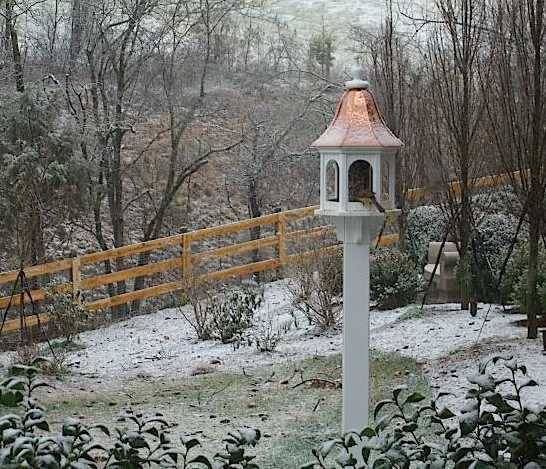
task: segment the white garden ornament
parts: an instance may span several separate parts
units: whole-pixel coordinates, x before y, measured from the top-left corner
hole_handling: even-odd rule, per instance
[[[397,215],[395,196],[395,155],[403,143],[389,130],[380,114],[375,100],[366,81],[356,78],[348,82],[332,123],[319,139],[314,142],[313,147],[319,150],[321,159],[320,208],[316,213],[328,218],[335,225],[338,239],[344,243],[344,319],[343,388],[343,430],[361,429],[368,424],[369,407],[369,248],[371,240],[379,233],[386,216]]]

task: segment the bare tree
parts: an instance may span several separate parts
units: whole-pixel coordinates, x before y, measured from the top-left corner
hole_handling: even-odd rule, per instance
[[[503,170],[510,173],[519,171],[511,176],[511,185],[521,200],[529,219],[529,251],[527,281],[527,292],[528,338],[537,338],[537,315],[542,314],[537,286],[538,263],[541,235],[545,227],[544,208],[546,185],[546,129],[544,122],[546,107],[546,13],[544,0],[494,0],[493,5],[494,24],[497,32],[493,38],[492,75],[482,77],[482,86],[487,95],[487,109],[490,122],[488,128],[491,138],[495,144]]]
[[[17,22],[19,17],[24,14],[26,9],[20,10],[17,7],[15,0],[5,0],[4,10],[0,15],[5,20],[6,41],[11,52],[11,58],[13,65],[16,91],[23,92],[25,88],[25,82],[22,56],[19,41],[19,35]]]
[[[423,160],[427,150],[425,123],[421,116],[427,111],[423,98],[427,83],[419,51],[414,45],[416,40],[404,34],[397,21],[393,0],[385,0],[388,14],[379,29],[375,31],[360,27],[352,27],[352,38],[356,45],[355,51],[365,67],[370,70],[370,78],[375,92],[381,104],[380,108],[390,129],[404,141],[406,147],[397,155],[396,164],[397,205],[402,211],[399,221],[400,244],[403,248],[405,237],[405,224],[407,208],[406,191],[423,183]]]
[[[86,26],[88,20],[87,15],[88,6],[85,0],[71,0],[71,11],[70,13],[71,27],[69,49],[69,56],[68,60],[69,66],[69,70],[73,71],[77,60],[80,54]]]
[[[469,300],[471,286],[469,276],[471,231],[473,224],[471,179],[479,174],[486,165],[480,149],[480,136],[484,107],[484,101],[479,84],[478,72],[482,66],[482,52],[484,44],[484,32],[481,26],[486,22],[486,4],[480,0],[435,0],[440,20],[435,23],[428,40],[426,54],[433,104],[431,108],[433,135],[431,141],[432,149],[436,164],[441,170],[439,175],[447,192],[448,207],[452,218],[456,220],[456,234],[459,242],[462,308],[467,309]],[[450,192],[448,183],[452,179],[460,180],[460,194]]]
[[[126,242],[127,229],[125,215],[128,200],[125,188],[123,148],[127,134],[135,132],[134,126],[141,112],[136,103],[135,93],[142,85],[142,69],[153,53],[162,33],[151,20],[154,9],[157,5],[157,0],[134,0],[127,2],[95,3],[93,17],[89,24],[85,47],[86,67],[89,83],[78,86],[69,79],[66,88],[69,107],[79,125],[81,137],[81,150],[90,165],[87,187],[93,208],[93,225],[88,228],[94,235],[101,249],[123,246]],[[106,238],[104,225],[107,218],[112,235],[112,243]],[[120,281],[117,285],[117,294],[126,292],[126,283]],[[116,260],[116,270],[122,270],[124,266],[123,258]],[[105,270],[111,273],[112,266],[106,261]]]

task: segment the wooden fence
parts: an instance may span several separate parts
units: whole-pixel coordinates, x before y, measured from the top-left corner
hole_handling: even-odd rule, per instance
[[[70,292],[76,300],[82,298],[89,292],[119,282],[170,272],[178,272],[179,279],[141,289],[82,303],[89,312],[96,312],[135,301],[144,300],[175,292],[195,283],[226,280],[230,278],[243,277],[254,273],[282,268],[303,254],[292,246],[300,240],[319,238],[334,231],[331,226],[316,226],[290,231],[290,225],[302,220],[313,218],[316,207],[306,207],[224,225],[194,231],[109,250],[101,251],[30,267],[24,269],[26,278],[44,280],[51,283],[51,275],[68,277],[65,281],[55,284],[47,290],[37,289],[30,291],[30,296],[20,294],[0,298],[0,308],[5,309],[8,305],[17,306],[31,301],[39,302],[56,293]],[[86,267],[118,259],[152,252],[165,254],[168,258],[110,273],[86,276],[84,272]],[[196,273],[196,267],[208,261],[261,251],[272,247],[275,257],[204,273]],[[249,230],[258,227],[275,233],[255,240],[245,241],[195,252],[193,248],[199,244],[201,248],[204,241],[240,234],[248,234]],[[20,271],[0,272],[0,285],[11,284],[17,280]],[[27,317],[25,321],[27,327],[48,323],[47,313]],[[18,317],[4,322],[3,331],[7,333],[21,330],[22,324]],[[383,243],[393,242],[393,237],[385,236]],[[91,270],[95,272],[101,269],[97,267]],[[338,247],[333,243],[328,248]],[[178,253],[174,252],[172,248],[177,248]]]
[[[83,302],[85,308],[91,313],[179,291],[192,284],[247,276],[251,274],[285,267],[305,253],[293,246],[299,241],[316,239],[334,231],[331,226],[316,226],[300,229],[290,229],[295,222],[313,218],[318,207],[314,206],[272,214],[253,219],[194,231],[104,251],[96,252],[69,259],[65,259],[25,268],[24,272],[27,279],[38,279],[38,284],[51,283],[51,276],[64,276],[65,280],[55,284],[47,290],[37,289],[30,291],[32,301],[39,302],[57,293],[70,292],[75,299],[80,299],[90,292],[119,282],[171,272],[178,272],[179,279],[137,290]],[[195,267],[209,261],[262,251],[272,247],[275,255],[271,258],[201,273],[196,272]],[[153,252],[166,254],[166,259],[130,267],[110,273],[96,274],[99,269],[89,269],[90,266],[122,258]],[[224,246],[195,252],[193,248],[199,243],[201,248],[205,241],[243,233],[257,227],[274,233],[258,239],[233,243]],[[508,175],[482,177],[473,181],[474,188],[487,188],[506,184],[510,180]],[[31,301],[28,295],[19,295],[0,297],[0,309],[4,310],[8,305],[17,306]],[[20,271],[0,272],[0,286],[16,282]],[[43,313],[35,316],[26,316],[25,321],[28,327],[49,322],[47,315]],[[23,324],[19,318],[5,321],[2,330],[7,333],[20,330]],[[418,201],[430,193],[424,189],[411,189],[405,194],[409,201]],[[392,245],[398,241],[398,234],[382,235],[379,241],[381,246]],[[460,184],[454,181],[449,188],[456,193],[460,191]],[[339,248],[333,241],[326,249]],[[83,272],[86,268],[94,273],[87,275]]]

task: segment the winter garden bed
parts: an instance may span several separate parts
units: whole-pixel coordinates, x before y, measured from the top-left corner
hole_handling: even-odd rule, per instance
[[[335,384],[340,378],[342,339],[341,330],[321,335],[301,318],[284,335],[276,350],[271,353],[258,352],[254,346],[223,344],[217,341],[197,341],[193,331],[177,309],[169,309],[80,334],[81,348],[66,352],[70,370],[43,399],[52,413],[55,425],[59,425],[67,415],[110,425],[123,408],[128,406],[142,413],[161,412],[167,420],[179,423],[177,430],[194,433],[211,449],[218,449],[217,443],[230,429],[245,426],[261,428],[265,435],[260,445],[262,467],[276,467],[271,461],[282,459],[295,468],[308,459],[311,448],[324,439],[334,436],[339,427],[341,391]],[[428,393],[442,389],[456,393],[444,403],[460,409],[468,383],[465,376],[474,373],[479,359],[500,353],[517,356],[520,363],[528,366],[530,375],[540,382],[546,382],[546,357],[541,354],[541,341],[525,341],[525,330],[513,325],[522,315],[505,313],[500,307],[480,305],[477,317],[473,318],[456,305],[427,305],[423,313],[415,306],[371,313],[371,344],[374,350],[372,398],[376,401],[387,396],[394,386],[405,382]],[[263,303],[258,312],[256,330],[263,323],[283,324],[294,319],[285,280],[266,285]],[[546,397],[540,388],[530,388],[526,394],[529,403],[546,404]],[[298,386],[303,380],[319,376],[325,380]],[[1,354],[2,365],[7,366],[13,354]]]

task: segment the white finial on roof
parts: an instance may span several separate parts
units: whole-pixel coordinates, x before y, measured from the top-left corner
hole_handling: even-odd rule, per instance
[[[361,66],[355,64],[351,69],[351,74],[353,78],[351,81],[346,82],[346,90],[355,89],[368,89],[369,85],[368,81],[363,80],[363,70]]]

